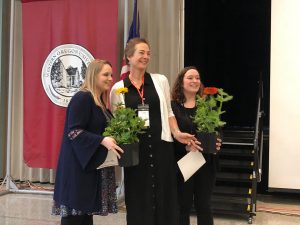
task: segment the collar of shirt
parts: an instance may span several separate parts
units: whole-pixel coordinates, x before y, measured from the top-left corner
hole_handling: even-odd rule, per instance
[[[148,85],[151,84],[151,78],[150,74],[146,72],[144,75],[144,85]],[[126,76],[123,81],[124,83],[124,87],[130,88],[128,87],[132,86],[133,86],[133,85],[130,80],[129,77],[130,76]]]

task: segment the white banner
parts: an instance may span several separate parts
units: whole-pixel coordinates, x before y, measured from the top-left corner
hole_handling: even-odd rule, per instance
[[[300,131],[300,94],[299,90],[300,84],[300,0],[272,0],[271,23],[271,70],[270,93],[270,130],[269,163],[269,188],[292,189],[300,189],[300,178],[299,174],[300,168],[300,147],[299,143]]]

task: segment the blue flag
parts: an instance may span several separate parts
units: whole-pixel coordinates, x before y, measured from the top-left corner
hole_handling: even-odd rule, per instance
[[[140,26],[139,15],[137,7],[137,0],[135,0],[134,3],[134,8],[132,20],[128,36],[127,42],[131,39],[133,38],[140,37]],[[125,57],[124,55],[122,62],[121,72],[120,77],[121,80],[129,74],[129,67],[126,63]]]
[[[139,14],[137,8],[137,0],[135,0],[134,3],[134,7],[133,16],[130,28],[127,42],[131,39],[136,37],[140,37],[140,27]]]

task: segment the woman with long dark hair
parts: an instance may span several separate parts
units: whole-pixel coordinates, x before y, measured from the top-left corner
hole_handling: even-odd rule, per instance
[[[213,218],[211,208],[211,199],[213,188],[215,183],[217,158],[217,154],[210,154],[202,153],[206,161],[206,163],[190,178],[185,183],[182,175],[178,168],[177,173],[178,194],[180,211],[180,225],[190,225],[190,213],[193,203],[195,207],[197,215],[197,225],[213,225]],[[175,81],[172,91],[172,108],[178,123],[179,129],[183,132],[187,132],[192,134],[196,134],[196,127],[191,118],[195,115],[196,109],[196,95],[202,96],[203,88],[199,72],[196,67],[192,67],[187,67],[180,71]],[[178,161],[190,151],[201,151],[201,149],[191,145],[185,145],[175,140],[175,159]],[[218,151],[220,148],[220,143],[216,143]],[[197,142],[196,143],[201,147],[201,143]]]

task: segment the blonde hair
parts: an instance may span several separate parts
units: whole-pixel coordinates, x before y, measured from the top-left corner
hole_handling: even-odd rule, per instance
[[[101,92],[101,96],[98,96],[98,94],[96,84],[96,78],[99,73],[102,69],[104,65],[108,65],[112,67],[111,63],[110,62],[106,60],[95,59],[88,65],[85,76],[85,80],[80,89],[80,90],[85,91],[89,91],[93,97],[95,104],[101,107],[102,108],[106,108],[108,104],[108,91]]]

